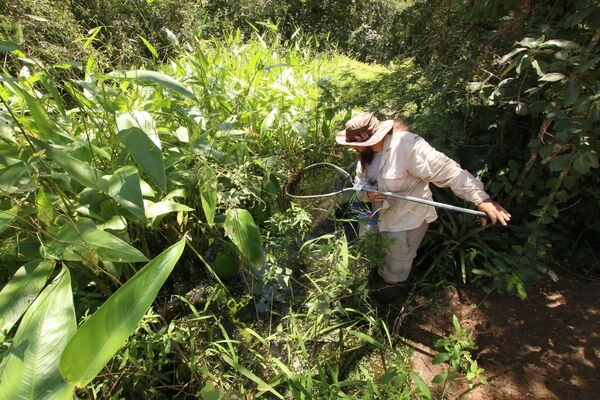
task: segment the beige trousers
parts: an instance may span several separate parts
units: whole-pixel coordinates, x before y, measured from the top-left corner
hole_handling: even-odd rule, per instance
[[[384,266],[378,270],[378,274],[388,283],[398,283],[407,280],[412,267],[414,258],[428,228],[429,224],[424,221],[421,226],[411,230],[395,232],[380,232],[383,237],[387,239],[392,239],[392,243],[388,250],[385,261]],[[377,225],[364,225],[359,226],[359,235],[363,235],[366,231],[377,232]]]

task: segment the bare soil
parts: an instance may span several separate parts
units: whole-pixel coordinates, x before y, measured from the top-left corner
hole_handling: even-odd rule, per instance
[[[438,352],[434,347],[435,340],[448,335],[452,328],[451,317],[455,313],[465,328],[473,331],[478,350],[476,356],[479,366],[485,369],[484,376],[489,380],[489,385],[477,384],[471,389],[461,380],[446,390],[446,399],[504,400],[508,399],[583,400],[600,399],[600,281],[564,276],[556,282],[548,280],[537,284],[528,290],[528,299],[521,300],[515,296],[493,292],[489,295],[480,289],[470,288],[452,289],[447,291],[441,307],[436,307],[436,311],[427,310],[417,311],[417,323],[410,324],[406,335],[408,343],[414,348],[413,366],[425,380],[429,381],[443,370],[444,365],[432,365],[431,359]]]

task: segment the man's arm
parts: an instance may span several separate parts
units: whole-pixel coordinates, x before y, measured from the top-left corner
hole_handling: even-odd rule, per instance
[[[503,225],[507,225],[508,221],[510,221],[511,215],[500,205],[491,200],[489,195],[483,190],[483,183],[467,171],[461,168],[459,164],[442,153],[436,150],[423,139],[419,137],[415,142],[413,149],[410,153],[408,167],[409,171],[412,175],[441,187],[449,187],[458,196],[474,204],[481,211],[487,214],[490,219],[494,224],[498,222]],[[488,222],[485,218],[483,224]]]

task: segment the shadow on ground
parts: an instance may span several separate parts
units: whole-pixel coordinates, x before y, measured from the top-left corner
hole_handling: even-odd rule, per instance
[[[441,371],[441,366],[431,364],[431,357],[437,352],[433,344],[439,337],[447,336],[451,328],[451,317],[453,313],[458,316],[463,326],[473,331],[479,350],[477,357],[479,365],[484,368],[489,385],[477,385],[470,390],[466,384],[459,382],[447,391],[447,399],[542,399],[546,400],[595,399],[600,397],[600,282],[562,276],[558,282],[547,281],[539,284],[529,290],[527,299],[523,301],[514,296],[493,293],[489,295],[478,289],[468,288],[447,291],[444,303],[436,312],[417,310],[415,323],[410,323],[404,335],[414,348],[413,367],[426,379],[430,380]]]

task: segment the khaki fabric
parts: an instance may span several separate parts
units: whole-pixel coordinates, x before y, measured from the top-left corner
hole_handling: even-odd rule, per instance
[[[387,251],[384,266],[378,270],[378,274],[388,283],[397,283],[402,282],[408,279],[418,249],[428,228],[429,223],[423,223],[420,227],[411,230],[396,232],[380,232],[384,239],[390,239],[391,244]],[[376,225],[359,224],[359,235],[363,236],[368,232],[376,233],[378,230]]]
[[[428,228],[429,223],[423,223],[420,227],[406,231],[394,232],[381,232],[382,236],[387,239],[391,239],[392,243],[387,252],[384,267],[378,270],[379,275],[388,283],[399,283],[407,280],[412,267],[414,258]]]
[[[442,153],[434,149],[429,143],[419,136],[407,131],[395,131],[385,138],[382,161],[378,173],[378,189],[385,191],[397,192],[401,194],[432,200],[432,194],[428,183],[432,183],[440,187],[448,187],[459,197],[476,205],[490,197],[484,190],[482,182],[467,171],[461,168],[459,164]],[[380,211],[379,232],[396,232],[410,230],[420,227],[424,222],[430,223],[437,219],[437,214],[434,207],[398,199],[388,198],[381,204],[373,204]],[[359,162],[356,173],[356,181],[360,184],[366,184],[367,180],[366,176],[367,172],[362,170]],[[363,201],[368,201],[367,193],[361,191],[357,197]]]

